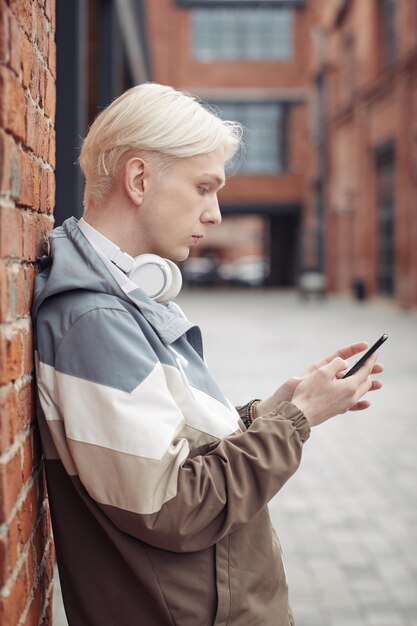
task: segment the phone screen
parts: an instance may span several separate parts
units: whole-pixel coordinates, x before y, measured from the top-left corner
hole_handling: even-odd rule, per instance
[[[388,339],[388,334],[383,334],[368,350],[353,366],[343,377],[344,378],[348,377],[356,373],[364,364],[371,355]]]

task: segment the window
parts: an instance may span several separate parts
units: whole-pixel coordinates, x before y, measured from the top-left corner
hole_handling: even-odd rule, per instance
[[[243,154],[237,154],[228,167],[232,172],[238,170],[240,174],[245,173],[263,175],[276,174],[286,170],[286,126],[285,122],[287,110],[287,106],[281,103],[216,103],[215,106],[223,119],[238,121],[243,124],[246,130],[245,137],[245,149]]]
[[[293,55],[293,10],[284,8],[196,8],[192,9],[192,42],[193,56],[197,61],[206,62],[221,60],[250,60],[254,61],[271,60],[279,60],[283,61],[291,59]]]
[[[391,67],[395,61],[397,52],[396,47],[396,0],[379,0],[380,32],[380,44],[381,64],[383,68]]]
[[[281,7],[301,8],[305,7],[306,0],[176,0],[178,5],[188,7],[192,6],[219,7],[219,6],[248,7],[271,6]]]

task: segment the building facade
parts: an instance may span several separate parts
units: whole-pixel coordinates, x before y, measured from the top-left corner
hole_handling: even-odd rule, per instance
[[[307,70],[309,54],[308,13],[305,3],[298,1],[247,2],[202,0],[145,0],[144,5],[152,80],[191,92],[210,104],[222,117],[239,121],[246,127],[246,149],[231,165],[231,171],[238,169],[219,196],[223,215],[223,224],[205,238],[205,246],[198,251],[215,256],[221,261],[233,259],[243,254],[270,256],[270,283],[279,286],[294,285],[298,269],[302,210],[306,197],[305,164],[309,156],[308,133],[308,107]]]
[[[247,151],[231,166],[240,166],[219,197],[225,223],[208,237],[203,252],[229,260],[244,253],[269,255],[271,268],[270,284],[278,286],[295,285],[301,272],[310,268],[325,273],[328,292],[353,293],[359,297],[380,296],[397,301],[404,308],[417,305],[416,125],[417,121],[416,70],[417,9],[415,0],[369,0],[332,0],[326,3],[277,0],[256,2],[249,0],[143,0],[149,51],[151,79],[196,93],[213,106],[224,118],[240,120],[247,128]]]
[[[317,125],[314,175],[310,182],[310,198],[306,206],[306,223],[325,230],[325,262],[329,291],[346,292],[353,290],[359,297],[376,296],[395,300],[404,308],[417,307],[417,5],[416,0],[373,0],[369,2],[350,1],[316,4],[311,29],[322,46],[317,46],[310,68],[315,104],[319,112]],[[321,200],[325,211],[316,211]]]

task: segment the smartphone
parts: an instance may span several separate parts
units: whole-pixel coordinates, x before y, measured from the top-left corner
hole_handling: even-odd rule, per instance
[[[356,373],[364,364],[371,355],[388,339],[388,335],[384,333],[353,366],[343,377],[344,378],[348,377]]]

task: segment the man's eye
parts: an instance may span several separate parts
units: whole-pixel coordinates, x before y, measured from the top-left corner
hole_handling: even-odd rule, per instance
[[[201,186],[199,186],[198,189],[201,194],[204,194],[209,192],[210,190],[209,188]]]

